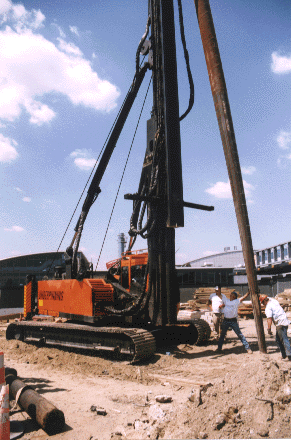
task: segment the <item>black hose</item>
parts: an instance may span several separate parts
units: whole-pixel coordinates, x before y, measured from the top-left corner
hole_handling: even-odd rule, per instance
[[[187,109],[181,117],[180,115],[179,121],[181,121],[188,115],[192,108],[194,104],[194,84],[190,66],[189,57],[188,51],[187,51],[185,35],[184,30],[183,17],[182,4],[181,0],[178,0],[179,20],[180,27],[180,31],[183,48],[187,71],[190,89],[190,94],[188,107]]]
[[[139,58],[141,49],[148,34],[149,30],[150,23],[151,19],[149,15],[146,26],[146,29],[144,34],[142,37],[137,49],[136,56],[136,75],[138,74],[140,67]]]

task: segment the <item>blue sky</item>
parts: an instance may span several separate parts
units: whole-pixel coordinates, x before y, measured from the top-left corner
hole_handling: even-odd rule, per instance
[[[1,189],[0,212],[0,259],[24,254],[53,251],[57,249],[94,164],[133,78],[135,66],[135,52],[147,22],[147,1],[121,0],[96,1],[54,0],[28,0],[21,3],[0,0],[0,181]],[[286,0],[235,0],[211,0],[211,5],[226,81],[245,187],[254,249],[258,249],[290,240],[291,134],[291,3]],[[241,247],[222,146],[215,113],[193,0],[183,0],[185,33],[195,87],[195,105],[189,116],[181,122],[184,201],[216,206],[214,213],[185,209],[185,227],[176,230],[176,262],[180,264],[234,246]],[[91,209],[86,222],[80,248],[95,267],[116,193],[150,77],[148,72],[101,184],[101,194]],[[153,96],[149,93],[98,268],[105,268],[105,262],[117,257],[117,234],[128,231],[132,205],[123,199],[123,194],[137,191],[146,142],[146,121],[150,116]],[[178,28],[176,27],[180,114],[188,107],[189,88]],[[61,247],[65,249],[71,241],[75,224],[80,211],[80,206]],[[145,248],[147,243],[140,239],[135,248]]]

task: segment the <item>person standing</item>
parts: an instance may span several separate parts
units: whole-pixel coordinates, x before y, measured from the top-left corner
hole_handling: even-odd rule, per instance
[[[289,321],[285,312],[277,300],[273,298],[267,297],[267,295],[260,295],[259,298],[260,302],[265,306],[265,312],[267,319],[267,330],[268,334],[272,335],[271,327],[273,322],[276,328],[276,341],[281,353],[283,359],[287,359],[291,362],[291,349],[289,339],[287,335],[288,325],[289,327]]]
[[[220,308],[224,308],[224,317],[223,321],[221,325],[221,332],[220,337],[218,341],[218,345],[217,352],[221,352],[225,337],[228,329],[231,328],[236,334],[241,341],[245,348],[247,352],[251,354],[252,352],[249,344],[244,336],[241,331],[237,320],[238,314],[238,308],[241,302],[245,300],[249,296],[249,291],[242,297],[238,299],[237,294],[234,290],[230,295],[230,299],[225,298],[224,303]]]
[[[221,287],[222,286],[218,285],[215,288],[215,293],[211,294],[207,303],[210,309],[213,313],[212,320],[213,318],[214,329],[216,333],[216,334],[219,338],[221,327],[221,325],[223,313],[223,308],[220,308],[221,305],[224,306],[223,299],[228,299],[225,295],[221,293]]]

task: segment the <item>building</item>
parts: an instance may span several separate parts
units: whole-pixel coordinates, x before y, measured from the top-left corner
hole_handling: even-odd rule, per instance
[[[255,252],[256,260],[256,264],[258,273],[267,274],[271,274],[286,273],[291,272],[291,242],[280,243],[280,244],[259,250]]]
[[[193,260],[189,262],[177,267],[179,280],[179,284],[182,289],[197,287],[214,287],[217,283],[225,287],[234,287],[239,293],[245,293],[247,289],[247,278],[243,255],[242,251],[235,248],[232,250],[227,246],[223,253],[219,253]],[[274,246],[259,250],[254,250],[254,256],[257,272],[258,287],[261,293],[273,297],[287,289],[291,289],[291,242],[285,242]]]
[[[180,287],[213,287],[218,284],[220,284],[226,287],[236,285],[234,278],[234,268],[244,268],[244,260],[242,251],[235,248],[232,251],[228,246],[223,253],[218,253],[196,259],[177,267],[179,283]],[[243,283],[247,283],[245,279]]]
[[[211,255],[202,257],[183,264],[182,267],[197,267],[201,268],[208,267],[219,268],[240,267],[244,266],[244,262],[243,253],[241,250],[237,250],[237,247],[234,247],[234,250],[231,250],[230,247],[225,247],[224,252],[220,253],[216,253]]]

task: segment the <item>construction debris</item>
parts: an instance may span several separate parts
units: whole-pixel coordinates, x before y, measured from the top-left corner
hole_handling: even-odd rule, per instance
[[[195,403],[196,406],[198,406],[202,403],[201,396],[201,387],[197,387],[192,389],[190,394],[188,398],[191,402]]]
[[[98,407],[94,405],[92,405],[90,409],[92,412],[96,412],[98,414],[96,415],[101,415],[105,416],[107,415],[107,411],[103,408]]]
[[[161,395],[159,395],[155,397],[155,400],[160,403],[169,403],[173,401],[171,400],[173,400],[171,396]]]

